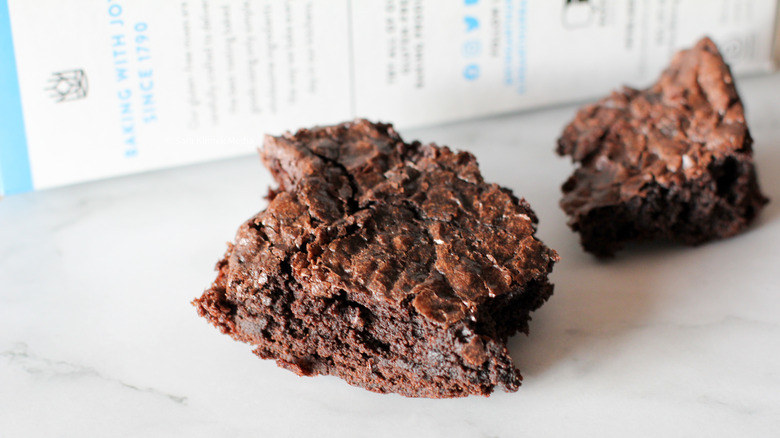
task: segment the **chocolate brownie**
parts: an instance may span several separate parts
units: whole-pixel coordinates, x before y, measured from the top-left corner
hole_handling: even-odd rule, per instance
[[[579,166],[562,187],[563,195],[560,205],[570,217],[569,226],[580,235],[584,249],[599,256],[611,256],[627,242],[657,239],[696,245],[712,239],[732,236],[745,229],[768,201],[759,190],[752,154],[752,140],[746,124],[743,107],[729,69],[712,40],[704,38],[692,49],[679,52],[657,82],[647,89],[639,90],[625,87],[594,104],[581,108],[558,141],[557,153],[570,156]]]
[[[235,339],[255,346],[255,353],[301,375],[334,374],[350,383],[377,392],[393,392],[412,397],[454,397],[472,394],[489,395],[497,385],[514,392],[522,382],[504,343],[516,331],[528,332],[529,313],[543,304],[554,290],[547,278],[559,256],[535,237],[537,219],[527,202],[516,198],[508,189],[484,182],[473,155],[434,145],[404,142],[391,126],[360,120],[335,126],[306,129],[266,139],[260,156],[280,186],[269,193],[269,206],[242,225],[223,259],[217,264],[218,276],[209,290],[193,302],[201,315]]]

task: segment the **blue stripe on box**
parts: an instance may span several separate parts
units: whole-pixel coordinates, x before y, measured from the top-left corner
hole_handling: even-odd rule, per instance
[[[29,160],[17,71],[11,28],[8,0],[0,0],[0,195],[9,195],[33,190],[33,186]]]

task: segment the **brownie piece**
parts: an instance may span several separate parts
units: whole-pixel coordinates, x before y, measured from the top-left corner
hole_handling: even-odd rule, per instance
[[[546,279],[559,255],[534,237],[537,219],[527,202],[516,198],[509,190],[483,181],[473,155],[442,147],[404,142],[391,126],[360,120],[335,126],[306,129],[279,137],[267,137],[260,156],[280,186],[270,192],[268,207],[239,227],[235,242],[217,265],[218,278],[195,303],[200,313],[224,333],[255,347],[255,353],[301,375],[333,374],[352,384],[377,392],[393,392],[412,397],[454,397],[472,394],[489,395],[497,385],[516,392],[522,380],[504,345],[508,337],[518,331],[528,332],[529,313],[545,303],[554,288]]]
[[[611,256],[627,242],[658,239],[696,245],[712,239],[732,236],[745,229],[768,201],[760,192],[752,156],[752,140],[746,124],[743,107],[734,85],[733,78],[714,43],[705,37],[694,48],[677,53],[658,81],[646,90],[625,88],[579,111],[558,140],[557,154],[570,156],[579,166],[562,187],[561,207],[570,217],[569,226],[580,235],[584,249],[599,256]]]

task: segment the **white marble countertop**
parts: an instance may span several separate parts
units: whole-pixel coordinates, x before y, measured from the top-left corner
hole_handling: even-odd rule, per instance
[[[271,177],[254,156],[10,197],[0,202],[0,437],[208,437],[303,436],[307,431],[319,437],[380,436],[516,437],[609,436],[655,437],[780,436],[780,83],[780,75],[739,81],[753,134],[760,181],[771,202],[748,233],[696,248],[649,245],[623,252],[613,261],[601,262],[582,252],[557,205],[560,185],[571,171],[570,163],[553,155],[554,141],[576,107],[553,109],[401,133],[405,136],[471,150],[479,159],[484,176],[527,198],[541,219],[538,236],[562,255],[551,280],[556,284],[554,297],[534,315],[530,335],[511,338],[510,351],[526,380],[518,393],[452,400],[428,400],[370,393],[331,377],[301,378],[253,355],[250,347],[233,341],[199,318],[189,302],[214,280],[212,268],[240,223],[265,205],[263,197]]]

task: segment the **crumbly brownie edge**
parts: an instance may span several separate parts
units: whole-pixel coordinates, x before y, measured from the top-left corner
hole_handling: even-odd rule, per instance
[[[583,211],[567,208],[565,200],[560,203],[570,216],[569,226],[580,235],[580,240],[584,249],[600,257],[611,257],[628,243],[653,240],[669,241],[694,246],[716,239],[728,238],[741,232],[750,225],[767,201],[759,190],[755,170],[751,163],[740,162],[732,157],[710,165],[709,176],[691,181],[673,190],[655,183],[650,183],[645,187],[643,195],[629,198],[624,202],[596,207]]]
[[[371,309],[373,303],[362,304],[349,300],[345,294],[328,299],[314,297],[307,293],[288,275],[278,278],[247,300],[245,296],[238,298],[227,284],[234,247],[230,248],[226,257],[218,265],[219,275],[213,286],[195,301],[199,313],[227,334],[240,341],[252,344],[259,357],[276,359],[278,364],[301,375],[334,374],[352,384],[377,392],[395,392],[406,396],[439,398],[464,396],[472,394],[489,395],[497,385],[509,391],[517,391],[521,378],[504,345],[505,335],[519,328],[526,333],[530,313],[552,294],[552,285],[546,282],[530,284],[524,292],[499,297],[499,319],[490,318],[495,309],[489,310],[490,302],[486,303],[482,327],[455,325],[445,329],[419,316],[408,302],[401,306],[386,306]],[[478,332],[490,331],[495,338]]]

